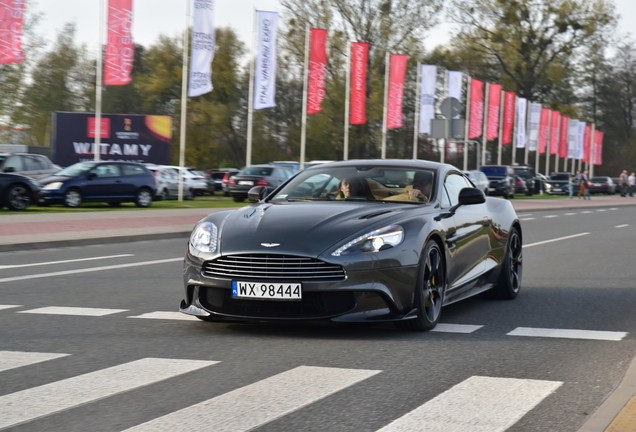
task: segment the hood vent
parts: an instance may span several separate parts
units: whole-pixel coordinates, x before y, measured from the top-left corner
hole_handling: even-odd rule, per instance
[[[369,219],[385,214],[390,213],[393,211],[391,210],[383,210],[381,211],[365,215],[360,217],[359,219]]]

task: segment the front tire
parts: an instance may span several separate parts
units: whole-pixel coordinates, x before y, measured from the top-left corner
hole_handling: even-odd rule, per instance
[[[513,227],[510,232],[502,267],[498,281],[496,286],[487,292],[487,297],[491,298],[508,300],[516,298],[519,293],[521,287],[522,273],[522,240],[517,228]]]
[[[18,184],[10,187],[7,191],[5,197],[6,206],[11,210],[16,211],[22,211],[27,209],[31,204],[31,194],[29,190],[24,185]]]
[[[82,196],[78,189],[73,188],[68,190],[64,195],[64,206],[71,208],[76,208],[80,206],[82,202]]]
[[[147,208],[151,206],[152,202],[152,194],[149,189],[144,188],[137,192],[135,202],[136,206],[142,208]]]
[[[432,329],[436,326],[440,319],[446,285],[446,279],[445,266],[442,252],[438,244],[431,239],[427,244],[420,265],[418,280],[415,290],[415,305],[417,312],[417,318],[397,322],[398,327],[408,330],[417,331],[427,331]]]

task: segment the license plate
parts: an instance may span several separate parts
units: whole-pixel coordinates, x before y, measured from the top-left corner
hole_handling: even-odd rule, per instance
[[[252,185],[255,183],[252,181],[239,181],[238,184],[241,185]]]
[[[274,283],[248,282],[232,281],[232,297],[239,298],[273,299],[280,300],[298,300],[302,299],[302,295],[301,284],[295,283]]]

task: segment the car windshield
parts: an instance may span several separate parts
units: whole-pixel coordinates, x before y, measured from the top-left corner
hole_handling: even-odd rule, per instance
[[[317,168],[303,171],[286,184],[273,198],[271,202],[298,201],[376,201],[422,203],[428,202],[433,198],[434,184],[436,176],[436,171],[410,168],[355,166],[345,167]]]
[[[570,174],[552,174],[550,177],[551,180],[561,181],[564,180],[569,180]]]
[[[80,162],[63,169],[55,174],[59,176],[64,176],[75,177],[89,170],[95,166],[95,164],[91,163],[84,162]]]
[[[246,168],[239,173],[239,175],[243,175],[264,176],[271,176],[272,174],[273,168],[265,167],[249,167],[251,168]]]
[[[605,177],[593,177],[590,181],[598,183],[603,183],[608,181],[609,180]]]
[[[533,173],[531,168],[514,168],[516,175],[524,179],[530,179],[533,177]]]

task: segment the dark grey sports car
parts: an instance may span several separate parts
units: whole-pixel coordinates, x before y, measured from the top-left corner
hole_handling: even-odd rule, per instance
[[[250,190],[250,199],[259,202],[237,210],[214,213],[200,221],[192,232],[186,252],[184,274],[185,297],[180,306],[181,311],[207,321],[242,320],[329,320],[337,322],[365,321],[372,322],[395,321],[399,327],[414,330],[430,330],[438,323],[443,306],[480,293],[492,298],[513,299],[519,294],[522,274],[522,233],[520,223],[510,202],[503,199],[486,197],[454,166],[418,160],[354,160],[319,165],[300,172],[266,197],[266,188],[257,186]]]

